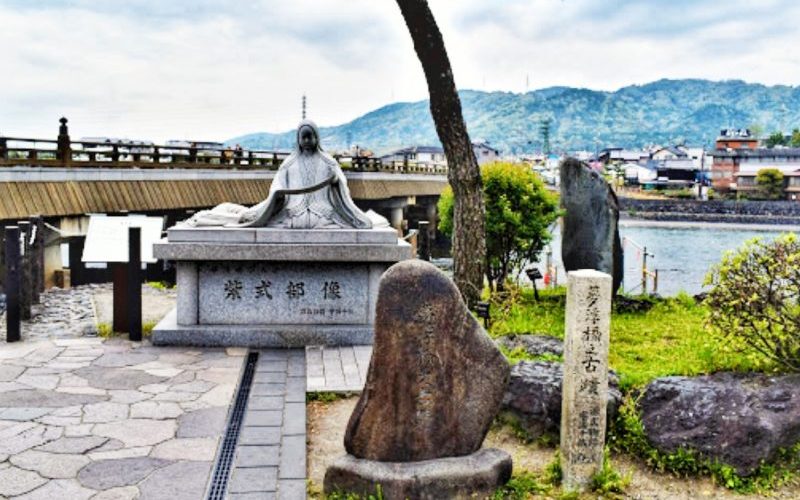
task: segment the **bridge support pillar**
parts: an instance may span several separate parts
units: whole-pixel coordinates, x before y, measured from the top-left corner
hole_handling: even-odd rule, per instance
[[[393,207],[391,210],[390,222],[392,226],[399,231],[402,232],[403,228],[403,220],[404,214],[403,207]]]
[[[430,241],[435,241],[436,230],[438,223],[438,211],[437,202],[433,201],[426,205],[426,215],[428,223],[428,237]]]

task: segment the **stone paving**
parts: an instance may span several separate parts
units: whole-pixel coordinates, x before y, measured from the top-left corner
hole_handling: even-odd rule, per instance
[[[33,304],[31,308],[31,320],[21,322],[22,336],[23,340],[33,340],[53,338],[71,338],[97,335],[97,323],[112,323],[113,295],[113,285],[109,283],[76,286],[69,289],[51,288],[40,295],[40,304]],[[176,289],[162,289],[143,284],[142,288],[143,322],[155,322],[175,305]],[[4,309],[0,308],[0,341],[6,341],[6,321]]]
[[[307,384],[309,392],[359,392],[363,389],[372,352],[372,346],[361,346],[324,347],[314,346],[306,347],[307,371]]]
[[[27,499],[197,499],[203,497],[246,352],[242,349],[215,349],[194,350],[158,347],[115,339],[84,338],[56,339],[0,344],[0,498]]]
[[[92,298],[111,294],[110,284],[81,286],[65,291],[53,288],[42,295],[42,304],[33,306],[33,318],[22,325],[23,342],[5,344],[5,317],[0,326],[0,499],[192,499],[204,497],[244,361],[247,349],[202,349],[155,347],[118,338],[106,340],[93,336],[98,313]],[[261,351],[228,486],[228,498],[241,500],[249,498],[306,498],[306,391],[359,392],[363,387],[371,354],[371,346],[355,346]],[[144,286],[142,291],[157,300],[175,300],[169,293]]]
[[[32,304],[31,309],[31,320],[21,322],[22,337],[27,340],[53,338],[73,338],[85,335],[96,335],[97,329],[92,298],[94,294],[106,289],[110,290],[111,284],[94,284],[65,289],[51,288],[40,295],[40,304]],[[5,342],[6,336],[6,320],[4,310],[0,316],[0,341]]]
[[[289,350],[269,350],[260,352],[238,443],[233,469],[227,491],[229,500],[241,500],[252,498],[266,499],[275,498],[291,500],[304,499],[306,495],[306,363],[303,349]]]

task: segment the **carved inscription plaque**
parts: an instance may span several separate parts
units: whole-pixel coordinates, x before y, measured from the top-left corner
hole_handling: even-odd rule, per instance
[[[298,264],[288,263],[203,263],[199,265],[199,323],[204,324],[362,324],[368,321],[369,296],[368,267],[331,263]]]

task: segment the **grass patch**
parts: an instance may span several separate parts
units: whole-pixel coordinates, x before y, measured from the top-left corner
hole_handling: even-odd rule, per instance
[[[97,325],[98,336],[106,339],[119,336],[124,336],[128,334],[126,333],[113,331],[112,324],[103,322]],[[157,325],[158,322],[150,321],[142,324],[142,336],[151,336],[153,328]]]
[[[708,312],[706,306],[697,303],[685,293],[673,298],[653,300],[654,304],[639,308],[627,308],[612,312],[609,363],[619,373],[622,390],[643,386],[655,378],[672,375],[698,375],[724,370],[746,371],[760,368],[758,361],[751,356],[736,352],[722,344],[707,331],[705,323]],[[489,333],[493,336],[539,332],[559,338],[564,337],[565,289],[558,288],[540,291],[540,301],[535,300],[531,289],[522,289],[494,307],[494,319]],[[510,360],[529,359],[516,350],[506,353]]]
[[[150,281],[146,282],[146,284],[151,287],[155,289],[162,290],[167,290],[171,289],[175,287],[175,285],[167,282],[165,281]]]
[[[631,297],[625,299],[612,310],[609,361],[612,369],[617,371],[625,400],[608,436],[608,442],[612,450],[641,458],[652,469],[681,476],[708,475],[719,485],[741,493],[764,493],[800,477],[800,444],[781,452],[777,460],[770,464],[763,464],[751,477],[740,477],[731,466],[710,461],[689,450],[682,449],[670,454],[661,453],[648,443],[637,408],[635,397],[647,383],[657,378],[674,375],[693,376],[722,371],[772,371],[776,368],[762,357],[737,351],[713,335],[706,327],[709,309],[684,293],[674,297],[663,299]],[[516,289],[493,304],[493,323],[489,333],[494,337],[535,332],[564,338],[565,288],[540,291],[540,301],[534,300],[532,289]],[[618,496],[628,480],[606,466],[593,482],[594,493],[609,497]],[[520,349],[503,349],[504,354],[512,363],[527,359],[536,359]],[[523,442],[531,442],[518,423],[505,419],[499,423],[511,426],[516,436]],[[544,479],[538,478],[539,484],[549,484]],[[528,479],[520,478],[519,485],[524,484]]]
[[[344,392],[345,393],[337,392],[331,392],[321,391],[319,392],[308,392],[306,395],[306,402],[312,402],[331,403],[343,399],[347,399],[358,393]]]
[[[97,326],[98,336],[105,338],[111,338],[117,334],[112,330],[112,325],[108,323],[99,323]]]
[[[509,349],[503,346],[498,345],[499,350],[501,351],[511,364],[515,364],[521,361],[538,361],[563,362],[563,356],[547,353],[539,355],[532,355],[526,351],[523,347],[517,347],[513,349]]]
[[[608,446],[604,451],[603,463],[600,471],[592,477],[591,484],[592,491],[607,497],[614,497],[621,496],[630,484],[632,479],[632,473],[622,475],[613,467]]]

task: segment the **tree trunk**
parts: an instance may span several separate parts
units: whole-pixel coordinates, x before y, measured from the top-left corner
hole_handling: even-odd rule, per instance
[[[454,264],[454,279],[462,295],[469,306],[474,305],[479,299],[483,284],[483,270],[485,253],[484,205],[480,172],[462,114],[460,99],[457,92],[450,64],[441,34],[426,0],[397,0],[424,71],[429,91],[431,113],[448,162],[448,180],[454,192],[453,230],[452,249]]]

